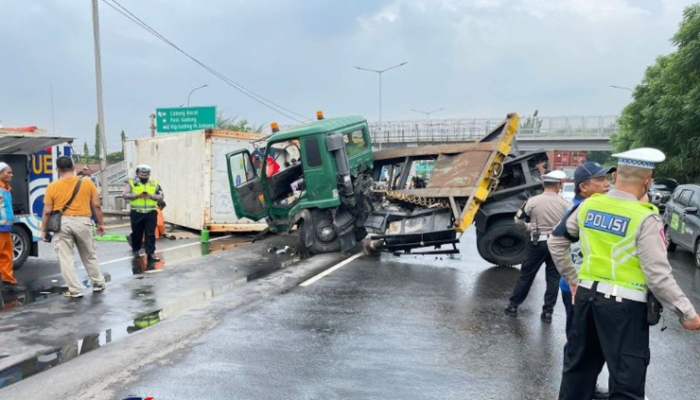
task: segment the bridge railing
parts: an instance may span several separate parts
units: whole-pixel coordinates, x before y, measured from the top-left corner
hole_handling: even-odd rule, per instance
[[[430,120],[373,122],[369,123],[373,143],[418,143],[471,141],[483,137],[502,122],[503,118]],[[544,139],[608,138],[619,131],[619,127],[616,116],[569,116],[565,117],[521,117],[518,135],[519,139]]]

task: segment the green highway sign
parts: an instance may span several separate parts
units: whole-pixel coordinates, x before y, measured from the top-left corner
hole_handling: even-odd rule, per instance
[[[212,129],[216,128],[216,107],[181,107],[179,108],[160,108],[156,110],[156,127],[158,133],[172,133],[190,131],[204,129]]]

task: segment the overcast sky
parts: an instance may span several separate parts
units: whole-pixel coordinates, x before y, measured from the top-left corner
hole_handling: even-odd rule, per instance
[[[118,0],[121,4],[186,51],[248,89],[311,119],[318,108],[330,116],[356,114],[378,120],[378,75],[353,69],[356,65],[379,70],[408,60],[408,65],[383,74],[383,120],[425,118],[410,109],[446,109],[432,118],[500,117],[513,110],[525,116],[538,109],[541,115],[617,115],[630,98],[629,91],[610,89],[610,85],[634,87],[657,56],[673,51],[670,40],[682,18],[682,9],[692,1],[670,0],[211,0]],[[86,138],[92,149],[96,116],[91,0],[2,0],[0,7],[0,120],[4,126],[36,125],[52,132],[50,85],[53,85],[56,134],[76,137],[80,146]],[[110,150],[118,149],[121,129],[131,138],[148,136],[149,116],[157,107],[177,107],[186,103],[190,89],[205,84],[210,86],[192,94],[192,105],[214,105],[226,116],[240,116],[257,125],[277,121],[284,125],[295,122],[247,98],[100,1],[100,12],[107,139]]]

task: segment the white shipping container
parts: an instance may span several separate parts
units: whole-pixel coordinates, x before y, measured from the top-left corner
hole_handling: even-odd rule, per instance
[[[252,141],[262,138],[263,134],[220,130],[199,130],[177,134],[161,135],[151,138],[128,140],[125,145],[125,157],[130,178],[134,176],[136,167],[141,164],[146,164],[152,167],[151,178],[157,180],[162,187],[167,205],[164,212],[166,222],[196,230],[208,229],[213,232],[242,231],[260,231],[268,227],[264,222],[241,218],[236,215],[230,194],[227,167],[226,154],[239,149],[246,148],[253,152]]]

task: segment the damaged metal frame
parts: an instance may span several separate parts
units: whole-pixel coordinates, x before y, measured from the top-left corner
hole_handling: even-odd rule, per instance
[[[459,236],[472,224],[480,206],[498,186],[504,162],[510,152],[518,126],[519,116],[513,112],[485,137],[475,143],[440,145],[385,150],[374,153],[373,179],[376,183],[381,181],[383,168],[387,170],[388,180],[385,188],[375,187],[373,203],[374,209],[364,226],[373,234],[368,245],[368,251],[382,251],[395,253],[430,254],[458,253],[456,245],[459,241]],[[434,164],[433,172],[427,182],[414,178],[412,189],[406,189],[416,161],[432,160]],[[433,251],[412,252],[413,249],[435,247]],[[443,245],[451,247],[443,250]]]

